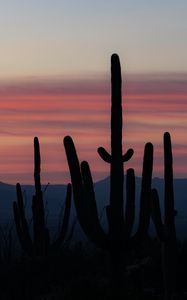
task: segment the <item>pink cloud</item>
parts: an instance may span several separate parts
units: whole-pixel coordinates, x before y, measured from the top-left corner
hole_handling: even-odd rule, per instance
[[[105,79],[101,78],[96,80],[86,80],[70,81],[42,79],[18,82],[6,83],[0,82],[0,139],[1,143],[0,152],[0,180],[14,183],[18,181],[25,183],[33,181],[33,138],[36,134],[40,138],[42,154],[42,177],[44,181],[61,183],[69,180],[68,168],[63,147],[63,137],[68,134],[73,137],[81,160],[88,160],[92,168],[94,181],[109,175],[109,166],[100,159],[97,153],[97,147],[103,146],[110,150],[110,83]],[[155,176],[163,176],[163,151],[162,140],[164,131],[171,131],[175,158],[175,173],[177,177],[187,177],[186,166],[187,141],[186,137],[187,119],[187,74],[182,74],[162,76],[126,76],[124,84],[123,102],[124,106],[124,136],[123,140],[124,150],[132,146],[135,151],[134,157],[125,167],[135,167],[137,176],[141,175],[143,151],[145,142],[150,141],[155,145],[155,163],[154,172]]]

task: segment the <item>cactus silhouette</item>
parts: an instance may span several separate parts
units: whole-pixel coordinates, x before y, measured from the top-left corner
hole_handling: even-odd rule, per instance
[[[124,203],[123,190],[124,174],[123,163],[131,158],[134,150],[130,149],[122,156],[122,123],[121,74],[119,58],[116,54],[113,54],[111,60],[111,70],[112,96],[111,119],[111,156],[102,146],[97,150],[102,159],[111,165],[110,174],[110,204],[106,206],[106,211],[109,228],[109,232],[105,233],[99,221],[92,177],[89,165],[85,160],[80,164],[72,138],[69,136],[64,137],[64,144],[68,163],[70,171],[73,189],[75,206],[80,224],[84,232],[87,236],[96,246],[110,251],[115,275],[117,274],[116,279],[119,281],[122,258],[125,252],[134,242],[142,239],[147,233],[150,219],[151,199],[151,184],[153,160],[153,147],[150,142],[145,145],[142,175],[142,187],[141,185],[139,224],[136,234],[132,237],[132,228],[134,223],[135,209],[135,177],[133,169],[128,169],[126,179],[126,207],[124,216]]]
[[[41,159],[40,158],[40,149],[38,137],[34,137],[34,173],[35,191],[35,195],[33,195],[32,202],[33,228],[33,241],[29,232],[29,228],[27,220],[26,220],[24,207],[23,198],[21,187],[19,183],[16,185],[17,197],[17,202],[14,200],[13,205],[14,216],[16,227],[17,233],[21,247],[28,255],[33,256],[43,256],[47,255],[50,251],[54,250],[60,246],[64,240],[67,231],[70,214],[71,200],[71,184],[68,183],[65,203],[65,207],[64,216],[59,236],[53,243],[50,243],[50,239],[49,232],[46,226],[45,217],[45,213],[43,199],[43,194],[41,189],[40,172]]]
[[[177,212],[174,207],[174,202],[173,179],[173,165],[172,150],[170,134],[167,131],[164,135],[164,180],[165,184],[164,201],[164,221],[162,224],[162,220],[158,193],[156,189],[152,189],[152,218],[155,225],[156,231],[159,238],[162,244],[162,259],[163,271],[165,294],[165,300],[171,300],[176,292],[176,283],[177,261],[177,246],[175,224],[175,217]]]
[[[111,237],[117,240],[123,239],[124,218],[123,213],[123,192],[124,172],[123,163],[131,158],[133,154],[133,150],[129,149],[123,156],[122,151],[122,127],[123,123],[122,118],[122,108],[121,81],[121,70],[120,65],[119,58],[115,53],[111,58],[111,79],[112,89],[111,124],[111,155],[102,147],[98,148],[98,152],[101,158],[106,162],[110,164],[110,212],[108,216],[113,224],[112,223],[110,227],[111,233]]]

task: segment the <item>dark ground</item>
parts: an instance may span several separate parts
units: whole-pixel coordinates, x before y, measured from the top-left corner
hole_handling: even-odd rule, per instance
[[[70,246],[67,244],[55,255],[44,258],[29,258],[21,255],[16,258],[2,259],[0,270],[0,287],[1,295],[0,299],[15,300],[20,299],[29,300],[36,299],[55,300],[59,299],[63,300],[84,299],[94,300],[117,299],[146,299],[163,299],[163,291],[161,261],[161,250],[159,242],[155,239],[149,246],[145,245],[135,251],[129,259],[129,265],[123,269],[123,284],[121,290],[115,291],[112,287],[111,277],[110,258],[108,253],[89,246],[84,245],[80,242]],[[176,299],[187,299],[187,293],[185,294],[187,290],[187,278],[186,274],[187,260],[187,249],[186,244],[179,243],[179,278],[180,288],[184,291],[183,298],[176,297]]]

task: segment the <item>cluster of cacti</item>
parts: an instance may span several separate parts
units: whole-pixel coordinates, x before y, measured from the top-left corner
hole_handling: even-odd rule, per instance
[[[152,189],[152,218],[155,225],[156,231],[159,238],[162,244],[162,259],[164,282],[165,296],[165,300],[169,300],[173,297],[177,290],[176,284],[177,280],[177,246],[175,226],[175,221],[176,211],[174,205],[173,177],[173,166],[172,151],[170,134],[167,131],[164,135],[164,180],[165,184],[164,189],[164,222],[162,222],[160,206],[158,193],[156,189]]]
[[[60,233],[57,239],[51,244],[50,239],[48,228],[46,227],[44,206],[43,197],[43,193],[41,188],[40,173],[40,166],[41,162],[40,155],[40,149],[38,137],[34,137],[34,173],[35,191],[35,195],[33,195],[32,202],[33,229],[33,240],[31,237],[27,220],[26,219],[22,191],[19,182],[16,186],[17,196],[17,201],[18,202],[14,201],[13,206],[15,223],[18,236],[21,246],[24,251],[31,256],[44,256],[54,249],[61,245],[64,240],[67,231],[70,214],[71,200],[71,184],[68,184],[66,198],[65,203],[65,207],[64,216]]]
[[[74,144],[72,139],[68,135],[63,139],[70,171],[73,189],[75,205],[79,222],[88,238],[97,246],[110,251],[114,267],[117,269],[120,267],[124,251],[129,248],[131,244],[139,241],[147,235],[150,220],[151,198],[151,184],[153,160],[153,147],[151,143],[147,143],[145,147],[142,177],[142,182],[140,200],[140,207],[139,224],[137,233],[131,238],[132,228],[134,223],[135,209],[135,177],[133,169],[128,169],[126,177],[126,207],[124,216],[124,170],[123,163],[131,158],[133,154],[133,150],[129,149],[123,156],[122,151],[122,119],[121,76],[120,64],[118,56],[114,54],[111,60],[112,105],[111,110],[111,155],[101,146],[98,151],[102,159],[111,165],[110,175],[110,203],[106,208],[109,230],[106,234],[100,224],[97,209],[92,178],[90,169],[88,163],[84,160],[80,165]]]
[[[151,188],[153,163],[153,146],[150,142],[145,145],[142,172],[139,214],[139,221],[136,233],[132,234],[133,226],[135,222],[135,174],[132,168],[128,169],[126,173],[126,182],[125,187],[126,193],[124,193],[124,162],[128,161],[133,155],[133,149],[129,149],[124,155],[122,152],[122,132],[123,120],[122,116],[121,73],[119,58],[116,54],[113,54],[111,60],[111,90],[112,94],[111,105],[111,155],[102,147],[98,147],[98,152],[101,158],[106,162],[110,164],[110,197],[108,205],[106,207],[106,213],[108,224],[108,232],[105,232],[100,223],[97,207],[92,177],[89,165],[87,161],[79,162],[78,157],[74,143],[70,136],[64,137],[64,144],[72,182],[75,206],[79,223],[87,237],[98,247],[110,252],[112,261],[113,273],[118,281],[121,276],[121,265],[125,266],[128,262],[128,251],[139,244],[148,236],[150,217],[152,217],[156,230],[158,236],[162,244],[162,253],[165,295],[165,300],[169,300],[176,291],[177,254],[177,250],[175,226],[175,217],[173,185],[172,152],[171,145],[171,141],[169,133],[164,133],[164,170],[165,192],[164,198],[165,210],[164,223],[162,223],[159,201],[157,190]],[[22,193],[20,184],[16,185],[17,195],[17,202],[13,202],[14,215],[18,237],[23,250],[28,254],[32,256],[44,256],[61,244],[64,240],[67,230],[70,213],[71,195],[71,185],[68,184],[67,189],[65,210],[61,230],[59,236],[55,242],[51,243],[48,230],[46,226],[43,198],[40,177],[40,151],[38,138],[34,137],[34,171],[35,193],[32,199],[33,229],[33,240],[31,237],[27,220],[26,219]],[[124,197],[126,199],[124,208]]]

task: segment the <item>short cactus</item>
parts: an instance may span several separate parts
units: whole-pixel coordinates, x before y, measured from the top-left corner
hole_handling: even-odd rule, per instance
[[[52,243],[50,243],[49,231],[46,227],[44,206],[43,199],[43,194],[41,189],[40,172],[40,166],[41,162],[40,155],[40,149],[38,137],[34,137],[34,173],[35,191],[35,195],[33,195],[32,202],[33,226],[33,241],[29,232],[29,227],[25,215],[23,200],[23,196],[19,182],[16,186],[17,196],[17,201],[13,202],[14,217],[18,236],[20,244],[25,253],[31,256],[43,256],[47,255],[50,251],[54,250],[61,245],[64,240],[67,231],[70,214],[71,200],[71,184],[68,184],[66,197],[65,208],[64,216],[60,233],[57,239]]]

